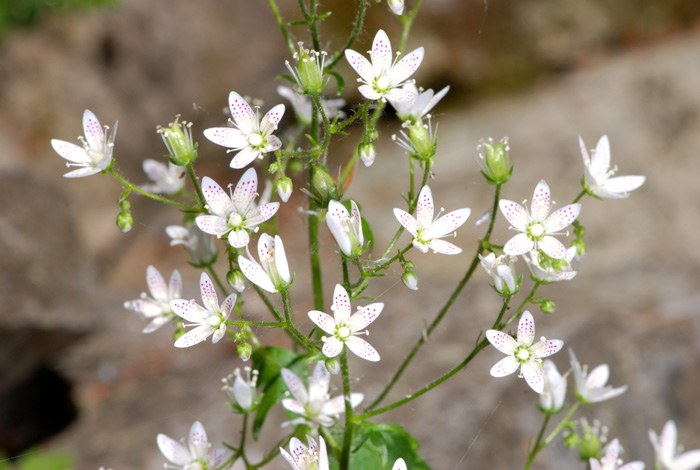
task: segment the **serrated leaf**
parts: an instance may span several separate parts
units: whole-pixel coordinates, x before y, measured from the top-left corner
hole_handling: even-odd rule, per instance
[[[306,377],[311,374],[303,362],[304,357],[289,350],[277,347],[265,347],[255,350],[252,355],[253,368],[259,371],[258,386],[262,393],[253,424],[253,437],[257,440],[260,431],[269,411],[284,398],[287,388],[280,374],[281,368],[287,368],[293,371],[300,377]]]

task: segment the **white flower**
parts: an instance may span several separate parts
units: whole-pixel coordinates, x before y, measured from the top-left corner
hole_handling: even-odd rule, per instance
[[[530,270],[532,277],[543,283],[548,283],[572,279],[576,276],[577,272],[572,270],[571,263],[576,255],[576,247],[571,247],[566,250],[566,254],[563,260],[551,260],[544,257],[539,251],[535,250],[531,251],[523,256]]]
[[[593,458],[590,458],[589,462],[591,470],[644,470],[645,464],[640,461],[633,462],[623,465],[621,459],[618,459],[622,449],[621,448],[618,439],[614,439],[606,448],[604,457],[599,461]]]
[[[239,367],[235,369],[234,373],[222,379],[223,385],[222,389],[229,397],[236,404],[245,412],[251,411],[255,403],[256,397],[256,388],[259,371],[253,370],[249,367],[245,367],[246,379],[242,379]]]
[[[404,121],[409,120],[414,121],[418,121],[430,111],[445,95],[449,90],[449,85],[435,94],[431,88],[425,91],[419,90],[413,82],[407,82],[402,88],[406,91],[414,95],[414,98],[407,101],[397,101],[389,99],[390,104],[393,106],[400,120]]]
[[[501,211],[512,227],[521,233],[511,238],[504,247],[503,251],[507,254],[515,256],[523,254],[535,249],[539,249],[552,258],[561,259],[566,256],[566,249],[564,245],[552,236],[569,225],[578,217],[581,207],[578,203],[565,206],[549,215],[551,205],[550,190],[546,182],[542,180],[536,186],[531,204],[531,209],[529,213],[523,206],[510,200],[502,199],[498,203]]]
[[[342,350],[344,344],[356,355],[369,361],[376,362],[380,360],[379,353],[368,343],[356,335],[368,332],[361,331],[374,321],[380,314],[383,308],[384,303],[374,303],[360,308],[351,316],[351,309],[350,300],[346,290],[338,283],[334,292],[334,299],[331,307],[334,317],[320,311],[313,310],[308,312],[309,318],[320,328],[331,336],[323,337],[324,345],[321,351],[328,357],[336,357]]]
[[[365,57],[350,48],[345,51],[346,59],[361,78],[357,80],[365,84],[359,87],[360,93],[366,98],[372,100],[383,100],[390,98],[395,101],[407,101],[413,98],[415,94],[400,88],[407,79],[415,72],[422,62],[424,54],[423,47],[416,49],[397,62],[392,60],[393,56],[391,44],[384,30],[379,30],[374,38],[372,49],[369,53],[371,58],[371,64]]]
[[[152,159],[146,159],[143,163],[143,169],[146,174],[155,184],[147,184],[141,185],[142,189],[149,192],[163,194],[167,194],[171,195],[179,193],[185,187],[185,169],[170,162],[162,163]]]
[[[493,280],[495,289],[500,293],[512,294],[516,292],[516,282],[513,267],[513,258],[508,255],[502,254],[497,257],[494,253],[490,253],[485,258],[479,254],[481,265],[487,273]]]
[[[388,5],[393,13],[396,15],[402,15],[404,10],[404,0],[387,0]]]
[[[292,105],[297,120],[303,124],[307,125],[311,124],[313,108],[310,96],[300,94],[291,88],[283,86],[277,86],[277,93],[289,101]],[[345,114],[341,110],[346,104],[345,99],[330,99],[328,100],[321,98],[321,105],[328,119],[331,120],[340,113],[341,119]]]
[[[331,398],[329,394],[330,380],[330,374],[322,362],[317,362],[309,382],[308,392],[302,381],[295,373],[288,369],[282,367],[281,374],[284,381],[294,398],[286,398],[281,401],[284,408],[303,417],[292,420],[284,425],[293,425],[306,423],[311,424],[317,423],[324,426],[331,426],[336,418],[345,411],[344,399],[342,395]],[[353,408],[359,405],[365,397],[360,393],[352,393],[350,399]]]
[[[101,172],[109,167],[112,161],[113,148],[117,127],[117,121],[110,133],[107,126],[102,127],[98,119],[91,111],[86,109],[83,116],[84,137],[79,137],[82,143],[82,147],[62,140],[52,139],[51,143],[55,151],[63,158],[69,161],[66,166],[82,167],[63,175],[68,178],[89,176]]]
[[[193,300],[178,299],[170,301],[170,306],[174,313],[193,324],[184,326],[198,326],[176,340],[174,346],[179,348],[190,347],[206,340],[207,336],[213,335],[212,342],[216,343],[224,336],[227,326],[226,321],[232,312],[236,299],[236,294],[229,295],[219,307],[218,298],[213,284],[209,277],[206,273],[202,273],[200,279],[200,290],[204,307],[200,306]]]
[[[682,453],[684,448],[677,446],[677,429],[674,421],[670,420],[664,426],[660,437],[653,430],[649,430],[649,437],[654,448],[655,454],[655,462],[660,470],[694,470],[700,467],[700,449]]]
[[[283,448],[280,448],[280,454],[287,460],[294,470],[329,470],[329,465],[326,446],[323,437],[319,436],[319,442],[320,446],[317,447],[316,441],[311,436],[307,435],[308,447],[295,437],[290,440],[290,453],[286,452]]]
[[[158,446],[163,455],[176,466],[170,466],[166,464],[166,468],[185,470],[213,470],[222,465],[226,451],[223,449],[211,450],[207,437],[206,431],[200,422],[196,421],[191,427],[187,445],[184,444],[184,440],[180,442],[174,440],[164,434],[158,434],[157,439]]]
[[[262,158],[268,152],[275,151],[281,147],[281,140],[272,134],[275,130],[285,111],[285,106],[281,104],[275,106],[259,121],[257,115],[246,101],[238,93],[231,91],[229,97],[229,106],[233,118],[230,122],[234,127],[223,127],[211,128],[204,130],[205,137],[216,144],[229,148],[228,152],[239,151],[230,162],[230,166],[235,169],[242,169],[257,158]]]
[[[580,401],[587,404],[596,403],[617,397],[626,391],[627,385],[616,388],[606,384],[609,378],[609,368],[607,364],[603,364],[596,367],[588,374],[588,365],[581,366],[574,353],[573,350],[569,349],[571,364],[576,386],[576,394]]]
[[[361,254],[363,250],[364,240],[362,226],[362,221],[359,210],[355,202],[351,200],[351,213],[347,210],[343,204],[335,200],[329,201],[328,211],[326,217],[326,222],[340,249],[347,256],[357,256]]]
[[[561,410],[564,406],[567,388],[567,380],[568,372],[562,375],[558,371],[553,361],[548,359],[543,362],[543,370],[544,386],[543,391],[539,397],[539,407],[546,412],[555,413]]]
[[[214,245],[214,238],[203,233],[194,226],[186,227],[173,225],[166,227],[166,233],[171,239],[170,246],[182,245],[189,253],[193,264],[196,266],[201,266],[212,263],[216,258],[217,252]]]
[[[241,255],[238,260],[241,270],[248,280],[263,289],[271,293],[276,293],[287,286],[291,283],[291,276],[282,241],[278,235],[273,238],[267,234],[262,234],[259,239],[258,244],[258,252],[261,265]]]
[[[228,243],[235,248],[245,247],[250,241],[249,231],[257,232],[257,225],[271,218],[279,208],[280,202],[270,203],[254,207],[254,200],[257,194],[257,173],[251,168],[244,173],[230,197],[214,180],[205,176],[202,181],[202,191],[207,204],[207,209],[210,215],[201,215],[196,218],[197,226],[203,231],[221,238],[228,233]]]
[[[645,176],[622,176],[611,178],[617,170],[617,167],[610,168],[610,146],[608,136],[604,135],[600,139],[595,150],[593,150],[590,158],[583,141],[579,135],[580,147],[584,164],[584,173],[585,189],[592,194],[601,198],[628,198],[629,192],[638,188],[644,184],[645,180]]]
[[[453,235],[456,229],[466,222],[472,209],[467,208],[459,209],[446,214],[433,220],[434,208],[432,194],[430,189],[427,185],[422,188],[418,198],[417,213],[416,219],[407,212],[394,207],[394,215],[403,227],[414,236],[412,245],[425,254],[430,248],[436,253],[452,255],[461,253],[462,249],[446,241],[439,239],[449,235]]]
[[[563,345],[563,340],[546,340],[543,336],[538,342],[533,344],[535,337],[535,326],[534,319],[529,311],[524,311],[519,322],[517,333],[517,341],[506,333],[496,330],[488,330],[485,335],[491,344],[507,356],[492,367],[490,372],[493,377],[503,377],[511,374],[520,368],[521,374],[533,390],[538,393],[543,393],[544,385],[542,359],[559,351]]]
[[[150,333],[155,331],[166,323],[170,321],[174,314],[169,304],[170,300],[180,298],[182,294],[182,280],[179,271],[174,270],[167,286],[163,277],[157,269],[152,266],[148,266],[147,271],[147,283],[151,297],[148,297],[146,293],[142,293],[140,299],[128,301],[123,304],[125,309],[141,314],[143,317],[151,320],[149,324],[143,329],[142,333]]]

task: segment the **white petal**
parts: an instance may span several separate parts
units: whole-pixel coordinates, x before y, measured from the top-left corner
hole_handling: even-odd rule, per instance
[[[529,311],[524,311],[519,321],[517,333],[517,341],[520,345],[524,345],[528,346],[531,345],[535,337],[535,326],[534,319],[532,315]]]
[[[499,207],[503,215],[515,229],[522,232],[526,230],[529,222],[530,218],[525,208],[518,203],[504,199],[499,200]]]
[[[227,450],[221,449],[217,449],[215,450],[210,450],[208,453],[208,465],[212,468],[216,468],[220,467],[224,460],[225,455]]]
[[[169,298],[176,298],[181,297],[181,295],[183,284],[181,276],[178,270],[173,270],[169,281],[168,290],[168,294]]]
[[[534,248],[534,243],[527,234],[523,233],[519,233],[510,239],[503,248],[503,252],[507,254],[512,256],[516,256],[524,254],[530,251]]]
[[[396,87],[390,89],[386,94],[386,98],[391,100],[397,103],[401,103],[408,102],[416,98],[415,94],[407,90],[400,88]]]
[[[142,167],[148,178],[156,182],[164,180],[168,175],[168,166],[158,161],[151,159],[145,159],[142,164]]]
[[[537,242],[537,247],[550,257],[556,259],[564,259],[567,253],[567,249],[560,241],[555,238],[551,236],[545,236]]]
[[[544,221],[545,233],[554,233],[559,231],[574,222],[580,213],[581,208],[581,204],[578,203],[574,204],[568,205],[554,212]]]
[[[212,343],[218,343],[224,336],[227,329],[225,323],[222,323],[213,333],[212,339]],[[244,359],[241,359],[245,362],[248,358]]]
[[[160,301],[168,301],[168,290],[165,281],[163,277],[158,270],[154,267],[149,265],[147,269],[147,283],[151,294],[154,299]]]
[[[282,400],[282,404],[284,408],[294,413],[298,414],[305,415],[305,410],[304,405],[295,400],[288,398]]]
[[[301,380],[295,373],[288,369],[282,368],[280,373],[287,387],[294,397],[302,406],[308,403],[309,399],[306,388]]]
[[[372,362],[377,362],[380,360],[380,356],[376,349],[363,339],[356,336],[351,336],[346,339],[345,343],[347,346],[353,353],[362,358]]]
[[[603,187],[593,192],[601,197],[616,198],[623,198],[628,197],[630,191],[637,189],[644,184],[646,177],[644,176],[621,176],[608,179],[603,186]]]
[[[468,208],[463,208],[448,213],[444,215],[431,224],[429,228],[426,232],[426,236],[430,238],[439,238],[444,236],[453,232],[466,222],[472,210]]]
[[[63,175],[64,177],[69,178],[87,177],[101,172],[103,169],[96,167],[89,166],[87,167],[81,168],[70,172]]]
[[[665,424],[661,434],[659,442],[661,450],[663,454],[667,459],[671,459],[675,455],[677,444],[677,428],[674,421],[670,420],[665,423]]]
[[[415,237],[417,233],[418,225],[416,219],[412,215],[405,211],[394,207],[393,211],[396,218],[403,227],[410,233]]]
[[[301,442],[297,437],[293,437],[290,441],[290,452],[293,457],[298,461],[304,452],[308,451],[308,447]]]
[[[375,36],[370,54],[370,55],[375,76],[384,71],[388,71],[390,70],[393,58],[393,54],[390,40],[384,31],[380,29]]]
[[[391,70],[391,77],[392,83],[398,84],[403,82],[413,74],[421,64],[424,56],[424,47],[419,47],[402,58]]]
[[[272,217],[276,214],[280,206],[280,202],[272,202],[257,207],[248,212],[245,219],[245,227],[250,228],[254,227],[259,224],[266,221]]]
[[[171,462],[178,465],[186,465],[190,463],[192,459],[192,456],[187,448],[179,442],[174,440],[163,434],[158,434],[157,441],[158,446],[162,454]]]
[[[280,276],[285,282],[289,283],[291,280],[291,275],[283,243],[281,238],[277,234],[274,239],[275,253],[274,257],[277,270]]]
[[[212,329],[207,325],[202,325],[195,328],[179,338],[178,338],[174,344],[175,347],[179,348],[183,348],[190,347],[205,341],[208,336],[212,333]]]
[[[341,221],[342,219],[346,218],[350,215],[345,207],[339,201],[331,200],[328,207],[328,211],[326,215],[326,222],[328,227],[342,252],[347,255],[351,255],[352,251],[352,243],[350,238]]]
[[[325,313],[320,311],[313,310],[308,312],[308,316],[312,321],[315,324],[325,332],[331,335],[335,333],[336,322],[331,316]]]
[[[588,388],[601,387],[605,386],[609,378],[609,366],[605,363],[594,368],[588,375],[586,381],[586,385]]]
[[[534,191],[531,203],[531,209],[530,213],[532,220],[544,222],[550,210],[551,203],[550,192],[550,188],[544,180],[541,180],[537,185]]]
[[[351,314],[351,308],[350,299],[345,289],[340,284],[336,284],[334,291],[333,302],[331,309],[332,309],[336,323],[343,323],[347,322]]]
[[[90,163],[92,162],[90,157],[83,147],[62,140],[52,139],[51,142],[53,148],[61,157],[74,163]]]
[[[324,415],[336,418],[345,411],[345,404],[344,397],[341,395],[333,398],[327,401],[323,406],[321,412]],[[351,399],[355,394],[351,394]]]
[[[329,358],[336,357],[342,351],[344,343],[336,338],[335,336],[328,336],[321,351]]]
[[[537,342],[533,347],[532,354],[537,358],[544,358],[556,353],[563,347],[563,341],[559,340],[547,340]]]
[[[209,316],[209,312],[192,300],[178,299],[173,299],[169,304],[174,313],[188,321],[195,323],[202,323]]]
[[[195,221],[199,229],[206,233],[217,236],[221,236],[230,230],[226,219],[217,215],[201,215],[196,218]]]
[[[400,458],[396,460],[392,468],[392,470],[407,470],[406,464],[404,460],[401,458]]]
[[[250,409],[253,401],[253,397],[251,387],[238,375],[235,380],[233,387],[233,394],[235,398],[237,403],[244,409]]]
[[[268,135],[266,139],[266,145],[262,149],[261,153],[265,154],[269,152],[272,152],[281,148],[282,144],[281,140],[276,136],[272,135]]]
[[[319,470],[329,470],[329,464],[326,445],[325,441],[322,436],[319,436],[319,455],[318,464]]]
[[[265,115],[261,121],[260,126],[260,130],[264,135],[268,135],[275,131],[285,111],[285,106],[282,104],[278,104],[268,111]]]
[[[371,83],[374,78],[374,72],[370,63],[365,57],[353,50],[346,49],[345,56],[348,62],[351,66],[365,82]]]
[[[363,330],[379,316],[384,306],[384,303],[374,303],[361,308],[354,314],[350,318],[347,324],[353,333]]]
[[[700,465],[700,450],[695,450],[686,452],[675,458],[674,463],[681,469],[693,470],[698,468]]]
[[[428,100],[426,104],[420,108],[420,115],[422,116],[428,113],[446,94],[449,90],[451,86],[446,86],[436,94]],[[428,90],[431,91],[433,90]]]
[[[233,195],[233,202],[236,212],[243,214],[248,208],[255,198],[257,193],[257,188],[258,184],[257,175],[255,169],[249,168],[242,176],[235,188]]]
[[[330,384],[330,374],[322,362],[320,361],[315,364],[312,376],[309,382],[308,394],[309,396],[309,401],[314,402],[325,400],[329,390]]]
[[[416,218],[419,230],[423,230],[427,228],[432,224],[434,211],[433,198],[430,188],[426,185],[421,190],[417,201],[416,214],[417,214]]]
[[[523,363],[521,366],[521,372],[529,386],[536,392],[539,394],[543,393],[544,385],[543,372],[541,366],[537,362],[531,361],[532,362]]]
[[[487,338],[492,345],[501,352],[507,355],[512,355],[518,345],[514,338],[507,334],[503,332],[496,330],[487,330],[486,335]]]
[[[229,95],[229,105],[232,116],[236,124],[244,134],[248,134],[258,129],[258,120],[253,110],[250,106],[238,93],[231,91]]]
[[[233,293],[226,297],[223,302],[220,308],[224,320],[227,320],[231,313],[235,304],[237,298],[237,294]]]
[[[374,90],[375,89],[368,85],[360,85],[362,86],[358,87],[358,91],[366,98],[370,100],[377,100],[382,99],[383,95]]]
[[[238,152],[230,162],[230,167],[236,169],[242,169],[253,161],[260,156],[261,152],[258,150],[248,146]]]
[[[189,446],[191,451],[194,456],[201,459],[206,456],[208,449],[208,442],[206,432],[200,421],[196,421],[191,428],[189,436]]]
[[[203,133],[206,138],[212,142],[218,145],[232,149],[242,149],[248,146],[248,141],[245,134],[244,134],[238,129],[230,127],[216,127],[214,128],[209,128],[204,130]]]
[[[353,225],[357,232],[357,235],[359,239],[358,241],[360,245],[364,245],[364,239],[362,225],[362,221],[359,209],[357,205],[354,200],[351,200],[351,213],[353,220]]]
[[[83,125],[85,137],[88,144],[93,150],[101,150],[105,143],[104,130],[96,116],[91,111],[86,109],[83,115]]]
[[[241,271],[249,281],[270,293],[276,293],[277,289],[272,282],[270,278],[259,264],[250,260],[243,256],[240,256],[238,261]]]
[[[151,333],[157,330],[165,324],[171,320],[167,317],[163,316],[158,316],[153,319],[142,331],[142,333],[147,334]]]
[[[203,272],[200,277],[200,289],[201,295],[203,302],[205,308],[211,312],[218,312],[219,306],[217,295],[213,284],[211,280],[207,274]]]
[[[435,239],[430,241],[428,245],[435,253],[450,255],[455,255],[461,253],[462,249],[451,243],[444,240]]]
[[[225,218],[233,211],[233,204],[228,194],[212,179],[205,176],[202,180],[202,191],[210,212],[212,214],[218,215]]]
[[[250,240],[250,236],[245,229],[240,229],[236,230],[232,230],[228,236],[228,241],[231,246],[235,248],[242,248],[247,246]]]
[[[610,146],[608,136],[606,134],[600,138],[594,151],[591,157],[590,171],[594,174],[607,172],[610,166]]]
[[[297,463],[295,458],[293,457],[286,451],[280,447],[279,450],[282,455],[292,467],[293,469],[294,470],[302,470],[300,466]]]
[[[519,365],[518,361],[512,356],[507,356],[495,364],[490,370],[490,375],[494,377],[503,377],[511,374],[518,369]]]

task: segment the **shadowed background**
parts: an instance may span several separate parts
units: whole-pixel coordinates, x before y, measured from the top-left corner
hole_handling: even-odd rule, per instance
[[[72,449],[82,470],[106,465],[118,470],[163,467],[154,438],[159,431],[179,439],[195,419],[203,421],[212,442],[237,441],[240,419],[229,414],[219,380],[240,365],[233,345],[207,343],[188,350],[174,350],[168,330],[141,336],[142,321],[121,306],[146,289],[145,268],[152,263],[167,277],[177,267],[184,274],[184,297],[198,298],[198,270],[187,266],[185,250],[169,247],[164,226],[182,222],[178,213],[135,195],[131,197],[135,226],[126,236],[115,228],[119,185],[104,175],[66,181],[64,161],[49,147],[51,137],[71,141],[81,134],[81,112],[89,107],[105,125],[120,120],[115,149],[116,165],[134,182],[145,182],[141,161],[166,154],[154,126],[168,124],[178,112],[191,122],[200,146],[199,175],[212,176],[223,185],[237,182],[241,172],[230,170],[225,150],[203,139],[201,130],[223,123],[228,91],[261,99],[263,111],[284,100],[274,92],[288,53],[266,2],[206,0],[196,2],[127,0],[101,9],[39,11],[24,28],[5,28],[0,45],[0,289],[0,378],[0,446],[12,455],[39,441],[54,449]],[[455,257],[411,253],[421,285],[418,293],[404,289],[395,270],[369,290],[387,305],[372,327],[370,340],[383,357],[378,365],[352,359],[353,387],[371,399],[381,390],[377,381],[392,373],[464,273],[483,228],[473,224],[489,207],[493,195],[473,160],[479,138],[509,136],[515,172],[502,197],[528,201],[538,180],[546,179],[560,207],[578,195],[582,170],[578,135],[592,148],[600,136],[608,133],[619,174],[647,174],[647,184],[625,201],[585,200],[580,220],[587,227],[589,252],[576,267],[577,279],[539,291],[558,305],[552,317],[534,310],[539,335],[563,339],[586,364],[610,363],[613,385],[630,384],[626,395],[582,413],[600,419],[625,446],[624,460],[652,460],[646,429],[660,430],[666,419],[675,419],[686,448],[700,448],[698,332],[699,218],[700,91],[699,6],[696,1],[580,1],[533,0],[526,2],[433,0],[424,2],[406,49],[425,46],[426,58],[414,77],[423,88],[452,86],[446,98],[433,111],[441,137],[431,186],[438,208],[470,207],[473,215],[454,240],[465,252]],[[502,355],[489,347],[464,371],[433,392],[386,416],[418,437],[429,465],[445,469],[520,468],[542,416],[534,407],[535,396],[521,379],[492,379],[487,371]],[[413,392],[460,362],[500,308],[485,273],[479,271],[388,400]],[[406,158],[389,137],[400,128],[389,112],[383,124],[377,159],[372,168],[358,167],[347,195],[360,203],[381,248],[398,227],[390,208],[401,207],[407,179]],[[299,188],[306,184],[297,178],[293,198],[280,210],[280,229],[297,279],[292,292],[298,319],[312,307]],[[322,28],[323,44],[331,51],[345,40],[356,2],[328,1],[321,9],[335,11]],[[384,28],[396,46],[401,26],[384,4],[371,3],[365,30],[354,49],[367,51],[377,28]],[[340,272],[333,241],[322,226],[326,306]],[[541,454],[536,469],[577,465],[559,441]],[[353,135],[334,140],[332,159],[336,164],[348,157],[359,140]],[[277,409],[262,436],[260,452],[276,441],[283,413]],[[358,99],[352,70],[342,63],[347,85],[343,96],[352,106]],[[245,310],[255,318],[266,318],[256,298],[245,292]],[[511,234],[502,218],[496,224],[495,243],[504,243]],[[279,2],[285,19],[297,21],[296,2]],[[261,331],[262,343],[286,345],[284,336]],[[553,358],[561,371],[569,368],[565,350]],[[300,41],[308,38],[302,26],[291,30]],[[293,126],[290,106],[280,127]]]

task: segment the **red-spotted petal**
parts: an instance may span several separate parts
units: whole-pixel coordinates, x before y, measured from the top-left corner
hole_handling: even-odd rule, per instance
[[[221,306],[221,312],[225,321],[229,317],[232,311],[238,296],[234,293],[226,297],[223,302]]]
[[[421,190],[417,201],[416,214],[416,218],[419,230],[423,230],[427,228],[432,224],[434,212],[433,198],[430,188],[426,184]]]
[[[326,341],[323,346],[322,351],[326,356],[330,358],[335,357],[342,351],[344,343],[333,336],[331,336],[326,338]]]
[[[581,203],[576,203],[565,206],[551,214],[544,222],[545,232],[551,234],[559,231],[574,222],[580,213],[581,207]]]
[[[545,236],[540,240],[538,242],[538,248],[544,252],[548,256],[555,259],[564,259],[566,255],[567,251],[565,246],[561,242],[555,238],[551,236]]]
[[[351,314],[351,310],[350,299],[345,289],[340,284],[336,284],[334,291],[333,302],[331,309],[332,309],[336,323],[343,323],[347,322]]]
[[[236,154],[230,163],[230,167],[236,169],[241,169],[248,165],[261,155],[261,151],[248,146],[244,148]]]
[[[53,148],[61,157],[74,163],[91,163],[91,159],[83,147],[62,140],[52,139],[51,142]]]
[[[371,83],[374,78],[374,72],[370,63],[364,56],[360,54],[353,50],[346,49],[345,56],[348,62],[351,66],[365,82]]]
[[[231,246],[235,248],[242,248],[247,246],[250,241],[250,236],[246,229],[238,229],[230,231],[228,237],[228,241]]]
[[[291,281],[291,274],[289,268],[288,262],[282,240],[277,234],[274,239],[275,254],[274,255],[275,263],[277,271],[282,279],[287,283]]]
[[[434,239],[429,242],[428,247],[437,253],[448,255],[454,255],[458,254],[462,252],[461,248],[451,243],[441,239]]]
[[[535,244],[526,233],[519,233],[510,239],[506,244],[503,249],[504,253],[512,256],[516,256],[524,254],[530,251],[534,248]]]
[[[274,151],[280,148],[281,148],[282,144],[281,140],[277,137],[273,135],[270,135],[266,137],[267,143],[262,150],[262,153],[265,153]]]
[[[532,315],[529,311],[525,311],[522,315],[519,322],[518,326],[517,335],[517,342],[521,345],[529,346],[533,343],[535,336],[535,326],[534,319]]]
[[[168,290],[164,278],[156,268],[152,266],[148,266],[147,271],[147,283],[151,294],[154,299],[160,301],[168,301]]]
[[[519,362],[512,356],[507,356],[495,364],[490,370],[491,376],[496,377],[503,377],[511,374],[517,370],[519,366]]]
[[[390,70],[393,58],[393,54],[391,44],[388,37],[384,31],[380,29],[375,36],[370,54],[372,65],[374,72],[374,77],[380,74],[384,71]]]
[[[186,465],[192,462],[192,457],[188,449],[181,443],[170,438],[163,434],[158,434],[157,441],[158,446],[162,454],[171,462],[178,465]]]
[[[608,179],[602,186],[593,192],[600,197],[615,198],[625,198],[629,196],[629,192],[638,188],[644,184],[646,177],[644,176],[621,176]]]
[[[86,109],[83,115],[83,126],[86,140],[88,144],[93,150],[100,151],[103,149],[105,142],[104,130],[96,116],[91,111]]]
[[[330,374],[323,363],[324,362],[317,362],[314,368],[313,374],[309,382],[308,393],[310,402],[326,400],[330,385]]]
[[[398,87],[394,87],[389,90],[386,94],[387,98],[400,103],[407,102],[415,98],[417,96],[412,92]]]
[[[181,296],[183,284],[181,276],[178,270],[174,270],[170,277],[168,290],[169,298],[176,298]]]
[[[533,346],[532,351],[533,355],[537,358],[544,358],[549,356],[559,351],[563,346],[563,341],[559,340],[547,340],[543,341],[539,341]]]
[[[383,95],[374,90],[375,89],[368,85],[360,85],[362,86],[358,87],[358,91],[366,98],[370,100],[379,100]]]
[[[209,312],[192,300],[178,299],[174,299],[169,302],[170,307],[175,314],[190,322],[199,323],[205,320],[209,316]]]
[[[245,135],[238,129],[230,127],[217,127],[205,129],[203,132],[204,136],[209,140],[214,143],[221,146],[233,149],[240,149],[244,148],[248,145],[248,141]]]
[[[530,213],[532,220],[542,222],[544,221],[549,213],[551,204],[550,192],[550,188],[544,180],[541,180],[537,185],[534,191],[532,200]]]
[[[202,191],[208,206],[209,211],[211,214],[218,215],[225,218],[233,211],[233,205],[230,196],[222,189],[220,185],[210,178],[205,176],[202,180]]]
[[[424,47],[419,47],[402,58],[391,70],[391,79],[393,84],[400,84],[411,76],[421,64],[424,56]]]
[[[217,215],[204,215],[196,217],[195,221],[200,230],[206,233],[218,236],[222,236],[230,230],[226,219]]]
[[[280,202],[274,202],[259,206],[248,212],[245,218],[245,228],[252,228],[256,226],[261,223],[266,221],[275,215],[278,210],[280,206]]]
[[[236,212],[243,214],[248,208],[255,198],[258,184],[256,169],[249,168],[242,176],[236,186],[233,195],[233,201]]]
[[[271,134],[277,127],[285,111],[285,106],[282,104],[278,104],[268,111],[265,115],[261,121],[260,126],[260,131],[265,135]]]
[[[229,95],[229,104],[232,117],[236,124],[245,135],[258,130],[258,120],[253,110],[247,102],[236,92],[232,91]]]
[[[487,338],[492,345],[501,352],[508,355],[512,355],[518,345],[514,338],[507,334],[503,332],[496,330],[487,330],[486,335]]]
[[[526,362],[521,365],[521,372],[529,386],[537,393],[540,394],[544,391],[544,376],[542,368],[539,363],[532,361],[530,362]]]
[[[325,313],[320,311],[313,310],[308,312],[308,316],[312,321],[315,324],[325,332],[331,335],[335,334],[336,322],[333,317]]]
[[[268,292],[273,293],[278,291],[267,274],[259,264],[244,257],[240,256],[238,260],[241,271],[249,281]]]
[[[164,316],[157,316],[150,322],[147,325],[142,331],[142,333],[147,334],[151,333],[157,330],[165,324],[169,322],[171,318]]]
[[[345,343],[350,350],[355,354],[360,357],[366,360],[373,362],[377,362],[380,360],[380,356],[376,349],[363,339],[357,336],[351,336],[346,339]]]
[[[207,325],[202,325],[195,328],[179,338],[178,338],[174,344],[175,347],[180,348],[184,348],[193,346],[205,341],[208,336],[213,332],[212,328]]]
[[[598,174],[607,172],[610,166],[610,146],[608,137],[605,135],[600,138],[594,151],[591,157],[590,171],[594,174]]]
[[[288,398],[282,399],[282,404],[284,408],[294,413],[301,414],[305,414],[305,409],[303,405],[296,400]]]
[[[353,333],[355,333],[362,330],[372,323],[380,314],[382,312],[384,305],[383,303],[374,303],[361,308],[349,318],[347,325]]]
[[[202,424],[197,420],[192,426],[190,430],[189,439],[188,443],[191,450],[195,457],[202,459],[207,455],[208,445],[207,434]]]
[[[297,401],[302,405],[308,403],[309,399],[306,388],[301,380],[295,373],[288,369],[282,368],[280,373],[287,387]]]
[[[69,178],[73,178],[84,177],[100,173],[103,169],[96,167],[84,167],[86,168],[81,168],[70,172],[63,175],[64,177]]]
[[[203,272],[200,277],[200,290],[203,302],[205,308],[211,312],[217,312],[219,309],[218,298],[213,284],[211,280],[207,274]]]
[[[402,226],[410,233],[414,236],[416,236],[418,228],[418,224],[415,218],[410,214],[403,210],[394,207],[393,211],[395,216]]]
[[[439,238],[444,236],[453,232],[463,224],[466,222],[472,210],[468,208],[463,208],[447,213],[432,223],[426,232],[425,237],[432,238]]]
[[[524,232],[527,228],[530,218],[525,208],[518,203],[504,199],[499,200],[499,207],[503,215],[514,228],[519,231]]]

